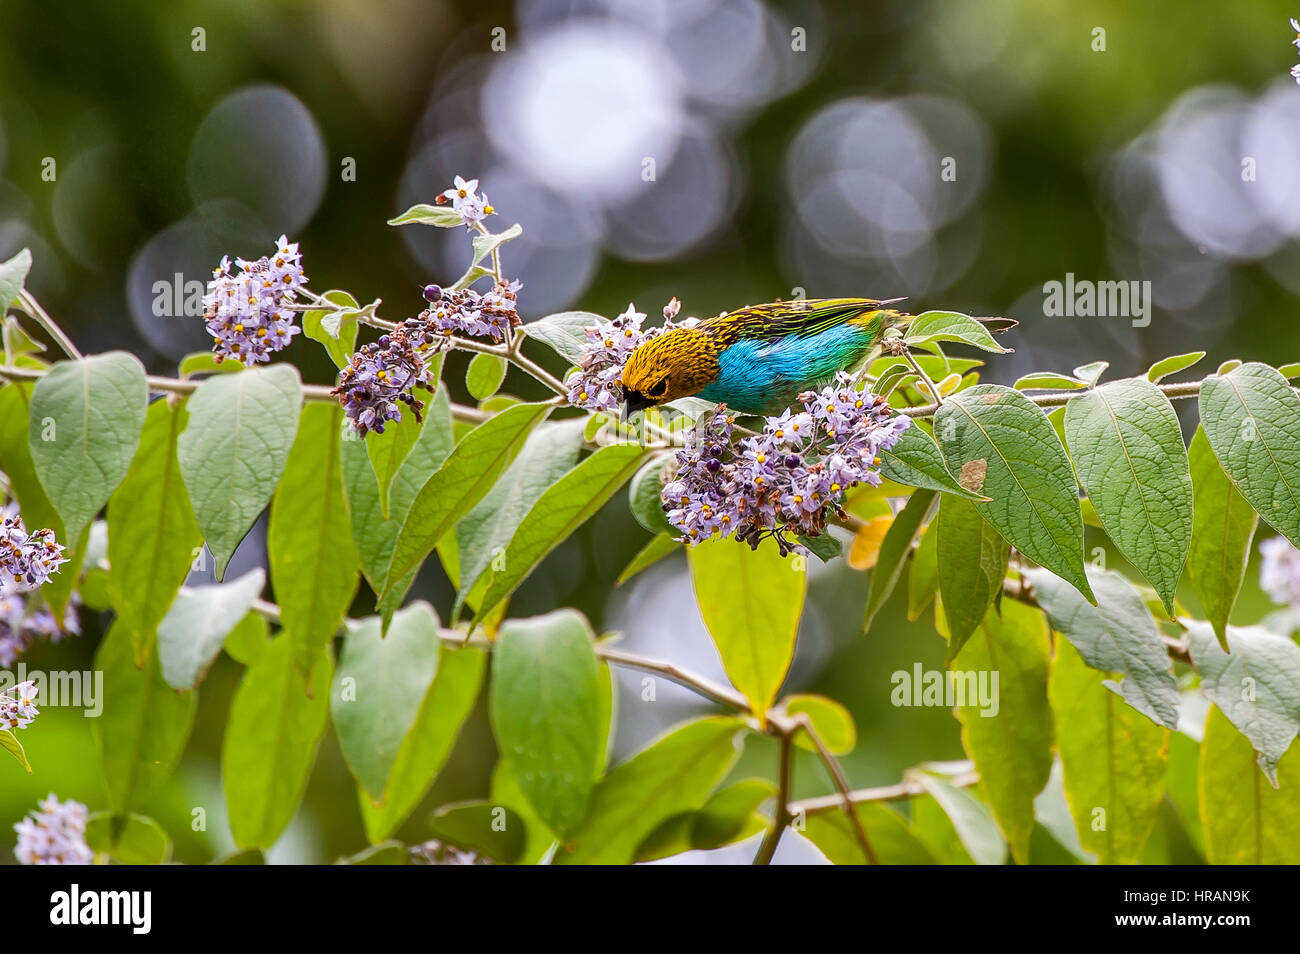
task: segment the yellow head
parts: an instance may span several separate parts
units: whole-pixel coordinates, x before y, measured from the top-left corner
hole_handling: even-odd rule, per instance
[[[640,345],[630,355],[624,367],[622,381],[627,411],[633,412],[695,394],[715,380],[718,374],[717,345],[704,330],[692,326],[673,329]]]

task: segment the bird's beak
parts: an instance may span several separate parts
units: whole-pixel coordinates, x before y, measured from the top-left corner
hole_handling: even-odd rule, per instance
[[[629,415],[636,412],[646,410],[654,404],[642,394],[634,391],[625,391],[625,406],[626,410]]]

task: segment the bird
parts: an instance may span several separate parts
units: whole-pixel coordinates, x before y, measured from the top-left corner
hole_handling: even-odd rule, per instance
[[[905,328],[915,316],[890,307],[906,299],[833,298],[780,301],[745,307],[691,324],[674,327],[639,344],[628,357],[621,374],[625,406],[629,414],[690,396],[720,404],[742,414],[777,414],[794,404],[799,394],[822,385],[840,371],[852,368],[870,356],[890,328]],[[979,319],[992,330],[1003,331],[1016,323],[1009,319]]]

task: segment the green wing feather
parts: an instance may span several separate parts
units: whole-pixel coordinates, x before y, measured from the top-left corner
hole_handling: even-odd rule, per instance
[[[857,298],[828,299],[781,301],[748,307],[712,318],[703,323],[713,332],[720,335],[729,342],[742,339],[756,339],[769,340],[793,335],[812,336],[861,316],[882,310],[880,300]]]

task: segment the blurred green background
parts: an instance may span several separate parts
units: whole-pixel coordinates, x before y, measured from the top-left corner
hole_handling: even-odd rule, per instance
[[[652,315],[674,294],[697,316],[792,294],[909,296],[912,310],[935,307],[1020,318],[1012,355],[994,357],[985,376],[995,381],[1105,358],[1123,375],[1179,350],[1279,363],[1300,359],[1300,91],[1286,73],[1296,60],[1286,4],[1186,2],[803,2],[634,0],[179,2],[41,0],[0,6],[0,259],[28,245],[36,256],[29,287],[84,350],[131,349],[156,373],[173,373],[179,356],[208,346],[201,320],[157,304],[157,283],[204,281],[221,254],[259,257],[282,231],[301,244],[313,289],[346,288],[391,318],[418,311],[420,285],[460,274],[467,244],[458,232],[388,228],[383,220],[447,187],[454,174],[480,177],[504,227],[519,220],[526,235],[505,248],[506,271],[524,281],[519,307],[526,319],[573,307],[613,315],[632,301]],[[943,645],[926,619],[911,625],[894,599],[866,638],[860,633],[867,578],[838,564],[815,568],[791,689],[823,692],[847,704],[859,722],[860,745],[844,762],[855,785],[887,784],[919,760],[961,758],[957,724],[945,710],[891,707],[889,673],[941,665]],[[718,660],[690,602],[684,560],[672,558],[616,592],[611,582],[646,539],[619,497],[537,571],[511,607],[519,616],[574,604],[635,649],[720,675]],[[223,656],[202,687],[195,733],[174,783],[145,811],[165,823],[181,861],[204,861],[228,847],[218,767],[221,733],[240,668]],[[8,773],[0,798],[4,831],[49,790],[103,807],[88,722],[78,712],[50,708],[24,737],[36,775]],[[364,840],[350,780],[331,736],[326,737],[303,809],[272,858],[320,862],[360,849]],[[1155,309],[1146,328],[1122,318],[1054,318],[1043,315],[1043,283],[1076,279],[1150,281]],[[433,791],[402,834],[419,841],[430,806],[485,794],[495,752],[481,706]],[[624,691],[616,747],[624,755],[696,708],[686,696],[663,690],[653,707]],[[104,621],[86,612],[84,637],[29,651],[30,668],[87,669]],[[311,382],[333,379],[325,352],[303,338],[288,354]],[[428,567],[415,592],[445,612],[452,592],[436,567]],[[1268,610],[1251,570],[1237,616],[1251,622]],[[737,772],[770,775],[774,753],[753,741]],[[798,795],[826,791],[828,783],[812,759],[800,763]],[[265,560],[258,528],[230,571]],[[191,807],[207,807],[208,832],[190,831]],[[446,378],[467,401],[453,359]],[[534,393],[512,376],[506,390]]]

